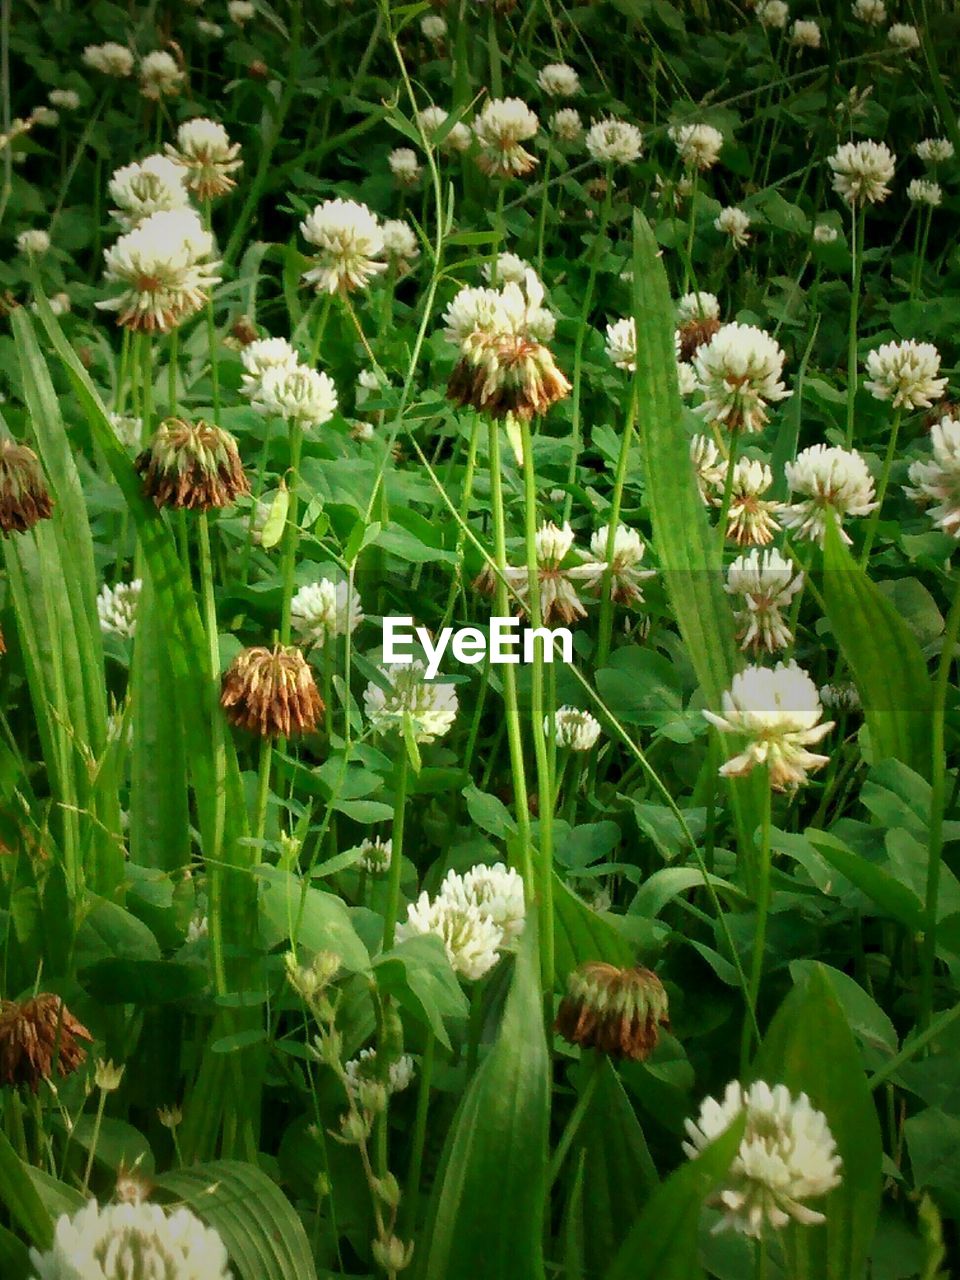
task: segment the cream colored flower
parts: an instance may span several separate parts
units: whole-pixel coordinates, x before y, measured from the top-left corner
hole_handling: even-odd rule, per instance
[[[785,399],[792,393],[782,383],[784,353],[775,340],[758,328],[734,322],[720,327],[708,342],[698,347],[692,362],[704,400],[695,411],[711,422],[721,423],[730,431],[760,432],[768,421],[767,404]]]
[[[538,117],[520,98],[489,99],[473,122],[473,132],[479,147],[477,162],[480,168],[491,177],[520,177],[528,173],[539,161],[520,144],[536,136],[539,125]]]
[[[593,123],[586,135],[586,149],[593,160],[605,164],[633,164],[640,156],[643,149],[643,135],[637,127],[627,122],[610,117]]]
[[[280,366],[266,369],[262,375],[252,401],[253,407],[266,416],[275,415],[296,424],[303,430],[309,430],[325,424],[336,412],[338,401],[335,386],[326,373],[301,365],[292,367]]]
[[[433,142],[437,134],[445,127],[450,114],[439,106],[431,105],[418,113],[418,122],[429,140]],[[444,152],[461,153],[469,149],[472,139],[471,130],[462,121],[457,121],[438,145]]]
[[[668,130],[668,135],[673,142],[684,165],[702,171],[710,170],[717,161],[723,144],[723,134],[717,129],[707,124],[699,123],[671,126]]]
[[[929,513],[932,520],[946,533],[955,538],[960,537],[960,421],[945,416],[931,429],[932,460],[928,462],[920,460],[914,461],[909,468],[910,487],[904,489],[908,496],[922,503],[935,503]]]
[[[607,358],[619,369],[632,373],[636,371],[636,331],[634,317],[628,317],[607,325],[605,348]]]
[[[765,499],[761,496],[773,485],[772,468],[756,459],[739,458],[735,464],[725,537],[741,546],[763,546],[769,544],[780,528],[777,517],[783,510],[783,503]],[[719,496],[713,500],[718,506],[722,500]],[[724,483],[726,474],[724,467]]]
[[[852,7],[852,13],[854,18],[870,26],[880,26],[886,21],[887,13],[883,0],[854,0]]]
[[[377,218],[366,205],[338,198],[318,204],[300,225],[301,235],[320,251],[312,268],[304,273],[303,279],[314,286],[320,293],[350,292],[365,287],[375,275],[386,270],[387,264],[380,259],[384,250],[383,231]]]
[[[502,930],[473,903],[459,904],[441,895],[431,901],[427,893],[423,892],[415,903],[409,904],[406,921],[398,925],[395,936],[398,943],[415,936],[438,936],[443,944],[449,961],[455,972],[469,980],[475,981],[485,976],[499,961],[503,935]]]
[[[895,23],[888,30],[887,36],[889,44],[898,51],[906,53],[914,51],[920,47],[920,38],[916,27],[909,24]]]
[[[523,881],[517,871],[500,862],[492,865],[477,864],[462,876],[453,870],[448,872],[441,885],[439,896],[459,908],[475,907],[482,916],[493,922],[501,932],[500,948],[509,947],[519,938],[524,926],[526,912]]]
[[[379,667],[380,683],[370,681],[363,696],[365,712],[375,732],[403,731],[404,721],[408,720],[416,742],[429,743],[449,732],[456,718],[458,702],[455,686],[449,683],[429,682],[425,679],[425,668],[422,662],[415,661],[405,664],[394,664]]]
[[[120,78],[127,77],[132,74],[135,62],[134,55],[129,48],[114,42],[107,42],[101,45],[89,45],[85,47],[82,57],[83,62],[92,69],[104,74]]]
[[[794,461],[785,465],[785,475],[791,494],[800,494],[804,500],[787,505],[783,511],[783,522],[786,527],[796,530],[799,538],[823,543],[828,512],[835,512],[841,537],[848,544],[851,540],[839,523],[846,515],[865,516],[875,509],[873,480],[859,452],[820,444],[804,449]]]
[[[803,585],[803,574],[796,571],[791,562],[774,549],[761,552],[755,549],[735,559],[728,569],[725,589],[731,595],[742,598],[743,605],[736,615],[742,649],[764,650],[771,653],[788,646],[793,638],[782,614]]]
[[[828,157],[828,163],[833,172],[833,188],[849,205],[855,205],[862,201],[869,203],[880,203],[888,197],[895,168],[895,157],[886,144],[867,140],[858,142],[849,142],[841,145],[835,153]]]
[[[538,85],[549,97],[572,97],[580,92],[580,84],[577,72],[566,63],[544,65],[538,75]]]
[[[47,253],[51,247],[51,239],[49,234],[46,230],[39,228],[32,228],[19,233],[16,238],[17,249],[22,254],[30,256],[41,256]]]
[[[785,29],[789,14],[789,6],[782,0],[766,0],[757,6],[757,15],[761,25],[769,29]]]
[[[581,582],[585,590],[600,590],[608,572],[612,599],[620,603],[643,602],[642,581],[656,575],[654,571],[640,568],[646,548],[637,531],[620,523],[615,531],[612,555],[608,562],[607,553],[610,526],[601,526],[592,536],[590,546],[591,558],[569,570],[570,576]]]
[[[563,108],[554,113],[550,121],[550,129],[554,136],[561,142],[571,145],[579,143],[583,139],[584,127],[579,112],[572,108]]]
[[[335,583],[325,578],[300,588],[292,597],[290,610],[292,629],[303,644],[323,645],[329,638],[349,634],[365,619],[358,592],[346,581]]]
[[[537,575],[541,616],[544,624],[548,626],[558,621],[565,625],[587,615],[574,584],[576,566],[564,567],[563,563],[573,547],[574,534],[569,522],[560,527],[551,521],[542,523],[536,534]],[[506,574],[508,582],[514,589],[525,609],[529,609],[529,572],[526,566],[508,567]]]
[[[131,230],[153,213],[189,209],[189,195],[186,187],[184,170],[166,156],[154,153],[143,160],[120,167],[113,174],[108,184],[108,191],[116,207],[110,210],[111,214],[125,230]]]
[[[171,54],[162,50],[157,50],[148,54],[141,60],[140,69],[141,93],[148,99],[155,100],[179,94],[185,82],[185,73]]]
[[[815,21],[807,20],[795,20],[791,29],[791,42],[795,47],[817,49],[821,46],[821,31],[819,26]]]
[[[388,156],[388,163],[392,176],[401,187],[413,187],[419,182],[422,172],[422,167],[419,162],[416,153],[410,148],[404,147],[392,150]]]
[[[714,227],[729,237],[731,244],[736,248],[742,247],[748,243],[749,239],[748,229],[751,222],[750,216],[743,210],[734,206],[729,206],[722,209],[720,213],[714,221]]]
[[[114,587],[104,584],[97,597],[97,609],[101,632],[131,638],[135,635],[137,610],[142,584],[141,579],[135,579],[128,583],[117,583]]]
[[[907,192],[908,199],[911,203],[926,205],[930,207],[939,207],[942,203],[942,188],[938,183],[925,179],[912,179],[908,185]]]
[[[599,722],[589,712],[566,705],[558,708],[554,716],[554,732],[556,745],[561,748],[579,752],[591,750],[599,740],[601,729]],[[544,732],[549,734],[549,715],[544,719]]]
[[[923,163],[931,166],[948,161],[954,157],[954,148],[951,142],[945,138],[927,138],[916,144],[914,150]]]
[[[940,353],[932,344],[907,340],[884,344],[867,355],[867,370],[870,376],[863,385],[879,400],[889,400],[894,408],[915,409],[919,407],[929,408],[933,402],[942,396],[947,385],[947,377],[937,377],[940,365]]]
[[[186,185],[202,201],[223,196],[237,184],[231,175],[243,165],[239,158],[240,144],[231,142],[223,125],[206,118],[193,118],[180,125],[177,132],[177,144],[175,148],[168,144],[166,150],[169,157],[186,171]]]

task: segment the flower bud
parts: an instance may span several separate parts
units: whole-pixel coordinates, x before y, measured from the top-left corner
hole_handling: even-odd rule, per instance
[[[339,1135],[334,1135],[343,1145],[359,1145],[365,1142],[369,1136],[372,1128],[372,1119],[351,1108],[341,1116]]]
[[[396,1237],[392,1235],[388,1237],[382,1237],[372,1242],[372,1250],[375,1261],[388,1275],[392,1275],[408,1267],[412,1259],[414,1247],[412,1242],[405,1244]]]
[[[568,977],[567,992],[559,1008],[556,1028],[567,1041],[585,1048],[594,1048],[612,1057],[644,1062],[658,1043],[660,1026],[669,1027],[667,995],[657,975],[644,968],[620,969],[604,962],[589,962],[572,971]]]

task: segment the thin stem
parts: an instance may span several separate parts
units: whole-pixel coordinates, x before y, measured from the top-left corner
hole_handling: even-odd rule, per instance
[[[280,643],[287,646],[290,642],[291,626],[291,604],[294,583],[296,554],[299,537],[298,502],[299,472],[303,438],[302,428],[294,421],[289,423],[289,470],[287,518],[284,529],[281,568],[282,596],[280,633]]]
[[[81,1191],[81,1195],[85,1198],[87,1194],[100,1134],[107,1095],[106,1090],[100,1089],[97,1107]]]
[[[854,434],[854,424],[855,402],[858,380],[858,322],[865,220],[865,208],[861,208],[853,213],[852,223],[853,241],[851,295],[848,342],[847,397],[846,410],[846,447],[852,449]]]
[[[388,885],[388,897],[384,919],[383,952],[389,951],[393,947],[398,916],[402,871],[402,862],[408,771],[409,763],[406,742],[400,741],[400,758],[397,763],[397,778],[395,791],[392,836],[392,849]]]
[[[591,1069],[586,1083],[572,1111],[551,1159],[547,1179],[548,1190],[554,1185],[560,1173],[567,1155],[593,1099],[603,1067],[604,1059],[601,1053],[593,1050]]]
[[[226,756],[223,718],[219,703],[220,656],[210,536],[207,511],[200,511],[197,520],[201,590],[204,624],[207,640],[210,671],[210,712],[215,781],[215,816],[212,848],[204,850],[210,876],[210,934],[214,969],[220,992],[226,992],[226,971],[223,953],[221,896],[223,890],[224,870],[221,860],[225,823],[226,801]]]
[[[596,669],[602,669],[605,665],[610,650],[613,622],[613,561],[617,529],[619,524],[623,492],[625,485],[637,407],[636,388],[631,388],[626,421],[623,431],[615,476],[608,523],[607,543],[605,551],[606,568],[603,577]]]
[[[741,1074],[747,1069],[753,1031],[757,1024],[756,1011],[763,970],[763,964],[771,891],[770,885],[771,867],[771,791],[768,775],[765,770],[765,782],[761,821],[760,858],[757,879],[757,918],[755,928],[749,987],[749,1005],[752,1017],[745,1019],[741,1043]]]
[[[876,494],[876,505],[871,515],[867,526],[861,560],[861,565],[865,568],[868,563],[870,554],[875,538],[885,496],[887,491],[891,469],[896,453],[897,442],[902,416],[902,409],[898,408],[894,415],[881,475]]]
[[[423,1156],[425,1147],[433,1070],[435,1058],[436,1040],[432,1032],[428,1032],[425,1046],[421,1061],[419,1087],[412,1149],[406,1184],[404,1203],[405,1222],[408,1233],[413,1234],[415,1230],[420,1190]]]
[[[871,1077],[868,1082],[869,1090],[874,1091],[892,1077],[901,1067],[914,1058],[929,1044],[942,1034],[960,1018],[960,1002],[934,1019],[925,1030],[904,1044],[903,1048]]]
[[[537,245],[537,269],[538,275],[542,276],[543,272],[545,229],[546,215],[548,200],[548,187],[550,175],[552,152],[548,149],[543,171],[541,202],[538,222]]]

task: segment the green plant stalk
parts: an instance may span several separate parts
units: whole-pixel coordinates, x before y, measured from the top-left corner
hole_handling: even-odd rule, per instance
[[[406,743],[400,739],[400,756],[397,762],[397,778],[395,791],[392,833],[392,849],[388,883],[388,893],[385,913],[382,951],[389,951],[394,945],[399,908],[402,872],[402,862],[409,761]]]
[[[212,848],[203,850],[207,864],[210,888],[210,933],[212,958],[219,993],[224,994],[228,988],[223,949],[223,922],[220,910],[224,873],[222,851],[225,823],[226,793],[226,760],[223,717],[219,700],[220,657],[208,513],[201,510],[197,518],[202,615],[207,642],[210,668],[210,726],[213,751],[215,793],[215,811]]]
[[[846,422],[846,448],[852,448],[854,436],[855,404],[858,380],[858,324],[865,222],[865,206],[854,212],[852,221],[853,239],[851,293],[848,339]]]
[[[432,1032],[428,1032],[420,1066],[420,1077],[412,1147],[404,1197],[404,1222],[406,1233],[412,1236],[415,1232],[419,1200],[423,1158],[426,1139],[432,1080],[436,1048],[436,1039]]]
[[[876,494],[876,506],[870,517],[865,536],[861,560],[862,567],[867,567],[871,550],[874,542],[882,510],[883,503],[887,490],[892,466],[896,453],[897,441],[902,418],[902,408],[897,408],[894,413],[887,449]]]
[[[537,273],[542,277],[543,272],[545,229],[549,184],[552,156],[552,152],[548,149],[542,176],[542,194],[538,221],[537,244]]]
[[[605,666],[611,645],[613,621],[613,560],[617,529],[620,521],[620,515],[636,416],[637,402],[635,386],[632,385],[618,459],[608,521],[608,531],[605,555],[606,567],[603,577],[596,666],[598,670]]]
[[[551,1157],[547,1177],[547,1187],[548,1193],[556,1183],[572,1144],[594,1097],[604,1062],[604,1057],[599,1051],[588,1051],[592,1060],[588,1079],[570,1115],[555,1149]]]
[[[945,726],[947,693],[960,625],[960,578],[958,576],[948,617],[935,681],[931,736],[932,768],[930,803],[928,856],[925,908],[925,922],[922,955],[920,1014],[920,1027],[923,1032],[929,1028],[933,1013],[940,880],[943,845],[944,804],[946,792]]]
[[[272,740],[268,737],[262,737],[260,741],[256,805],[252,829],[253,839],[262,841],[265,835],[267,810],[268,806],[270,777],[272,758]]]
[[[104,1113],[107,1094],[105,1090],[100,1088],[97,1107],[81,1191],[85,1199],[87,1194],[100,1134]]]
[[[871,1091],[875,1091],[895,1074],[901,1067],[915,1058],[926,1046],[939,1037],[951,1026],[960,1019],[960,1002],[932,1020],[927,1028],[903,1046],[900,1052],[890,1059],[869,1079],[868,1084]]]
[[[466,523],[473,494],[480,426],[480,413],[474,412],[472,420],[459,509],[460,525]],[[461,588],[465,546],[465,538],[462,528],[458,528],[456,548],[456,568],[450,584],[447,601],[440,629],[448,625],[454,609],[457,595]]]
[[[514,797],[514,804],[520,844],[521,868],[528,907],[535,900],[536,890],[531,845],[528,799],[514,667],[504,663],[502,670],[502,682]],[[507,560],[499,433],[499,423],[493,418],[488,419],[490,483],[494,538],[494,553],[497,575],[495,590],[495,607],[498,616],[508,617],[510,609],[506,579]]]
[[[295,421],[291,421],[288,430],[289,460],[289,480],[288,491],[289,497],[286,523],[284,528],[281,567],[282,599],[281,605],[280,644],[289,645],[291,633],[291,602],[294,588],[296,554],[299,537],[299,472],[303,440],[303,430]]]
[[[739,437],[739,431],[733,431],[730,436],[730,446],[719,518],[717,526],[722,568],[722,558],[726,547],[727,535],[727,524],[732,498],[733,488],[736,472]]]
[[[685,258],[684,265],[682,293],[686,293],[689,288],[692,269],[692,258],[696,227],[696,200],[698,189],[699,172],[694,168],[693,177],[693,183],[689,198],[689,216]]]
[[[538,795],[539,870],[541,978],[548,1005],[548,1020],[552,1023],[552,998],[554,978],[553,857],[553,785],[544,727],[544,645],[534,646],[531,674],[531,733],[536,764]],[[535,468],[529,420],[521,419],[521,434],[523,458],[525,547],[527,564],[530,622],[534,629],[540,628],[543,622],[540,601],[539,572],[536,547],[537,515]]]
[[[760,854],[757,883],[757,917],[752,955],[749,988],[749,1002],[750,1016],[744,1020],[741,1043],[741,1075],[745,1074],[748,1067],[752,1037],[757,1024],[756,1010],[762,977],[765,945],[771,893],[771,792],[768,769],[764,767],[766,785],[762,807]]]

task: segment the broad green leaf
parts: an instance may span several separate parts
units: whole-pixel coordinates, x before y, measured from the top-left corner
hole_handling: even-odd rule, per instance
[[[852,850],[831,833],[808,828],[806,837],[824,859],[875,903],[881,913],[903,924],[913,932],[921,932],[924,927],[923,903],[912,890],[885,870]]]
[[[784,1000],[771,1023],[754,1067],[754,1077],[785,1085],[795,1094],[806,1092],[813,1106],[825,1114],[842,1161],[842,1182],[813,1206],[827,1217],[825,1225],[796,1225],[783,1232],[788,1280],[863,1280],[880,1207],[882,1144],[878,1120],[857,1045],[825,970],[817,965],[803,985],[796,986]]]
[[[520,945],[512,981],[496,1043],[471,1080],[450,1129],[437,1178],[429,1224],[419,1249],[419,1280],[486,1280],[492,1276],[509,1276],[511,1280],[544,1280],[542,1245],[546,1194],[547,1139],[550,1102],[550,1065],[543,1023],[535,916],[530,913]]]
[[[643,883],[630,906],[630,913],[654,918],[678,895],[704,886],[704,875],[695,867],[668,867],[656,872]],[[738,888],[719,876],[710,876],[710,882],[719,893],[743,905],[748,901]]]
[[[281,942],[297,944],[314,953],[326,950],[336,953],[345,969],[356,972],[368,970],[370,962],[367,950],[354,928],[347,908],[340,898],[304,884],[292,874],[267,866],[256,868],[257,876],[264,881],[261,896],[261,916],[269,945],[274,946]]]
[[[620,966],[629,966],[635,962],[633,950],[628,942],[609,921],[582,902],[558,876],[554,875],[554,900],[555,960],[558,983],[563,984],[571,970],[588,961],[601,960]]]
[[[381,994],[392,995],[403,1006],[428,1025],[433,1034],[445,1048],[451,1049],[443,1019],[464,1019],[469,1014],[469,1003],[449,962],[441,940],[437,936],[410,937],[374,961],[374,971]]]
[[[222,1160],[166,1174],[156,1180],[158,1186],[183,1202],[219,1233],[225,1244],[238,1280],[316,1280],[316,1271],[309,1243],[301,1220],[287,1199],[273,1181],[255,1165]]]
[[[35,1275],[35,1271],[30,1261],[29,1252],[23,1242],[5,1227],[0,1226],[0,1274],[4,1275],[4,1280],[27,1280]]]
[[[11,1217],[34,1245],[41,1249],[48,1248],[52,1239],[53,1226],[51,1216],[43,1204],[19,1157],[4,1134],[0,1130],[0,1201],[7,1209]]]
[[[929,780],[930,772],[930,724],[932,705],[932,686],[921,650],[915,636],[886,595],[879,591],[854,561],[833,522],[828,522],[825,536],[823,593],[828,619],[857,685],[869,729],[874,760],[893,756]]]

